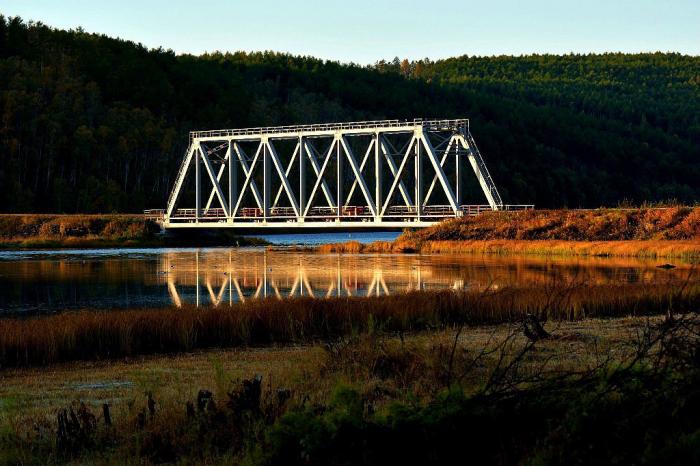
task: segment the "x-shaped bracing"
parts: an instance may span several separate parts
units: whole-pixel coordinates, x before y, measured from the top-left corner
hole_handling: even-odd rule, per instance
[[[233,142],[233,148],[241,165],[245,179],[238,196],[235,206],[231,212],[230,217],[236,217],[244,197],[246,190],[249,185],[258,208],[263,209],[263,202],[262,197],[255,181],[253,178],[254,171],[264,147],[265,143],[261,141],[257,148],[254,156],[250,165],[247,163],[248,158],[244,150],[238,142]]]

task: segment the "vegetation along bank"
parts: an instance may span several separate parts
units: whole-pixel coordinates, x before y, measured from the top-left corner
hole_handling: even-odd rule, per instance
[[[0,216],[0,249],[73,248],[130,247],[197,246],[220,245],[236,246],[264,245],[268,242],[256,238],[240,237],[225,231],[220,231],[203,234],[183,235],[163,235],[158,224],[139,215],[102,214],[98,215],[5,214]]]
[[[669,318],[592,319],[547,325],[542,337],[526,338],[518,325],[471,327],[404,335],[388,334],[377,328],[313,345],[219,350],[91,363],[79,362],[34,369],[2,369],[0,389],[0,464],[207,464],[294,465],[450,464],[457,458],[488,465],[595,464],[697,464],[700,426],[695,409],[700,401],[700,369],[698,363],[700,319],[694,314]]]
[[[509,212],[493,212],[446,221],[428,228],[415,231],[406,231],[393,242],[377,242],[366,244],[355,242],[323,245],[317,249],[321,252],[419,252],[438,253],[533,254],[656,257],[696,259],[700,256],[700,207],[677,206],[665,208],[652,208],[573,210],[544,210]]]

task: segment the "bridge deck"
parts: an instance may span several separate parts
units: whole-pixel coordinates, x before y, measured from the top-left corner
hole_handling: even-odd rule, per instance
[[[281,208],[272,211],[270,217],[264,218],[259,208],[244,212],[245,216],[231,218],[227,217],[223,209],[211,209],[198,217],[195,209],[179,209],[166,220],[164,210],[160,209],[145,210],[144,214],[147,219],[155,221],[168,228],[223,228],[258,229],[262,228],[273,229],[373,229],[414,228],[430,226],[441,221],[455,216],[448,206],[435,206],[418,216],[414,209],[406,208],[395,211],[380,220],[376,220],[371,214],[363,214],[360,206],[346,206],[341,216],[329,211],[337,209],[327,208],[315,215],[308,215],[301,220],[293,215],[290,208]],[[473,216],[492,211],[490,205],[463,205],[460,210],[460,216]],[[534,205],[504,205],[501,210],[507,211],[528,210],[534,209]]]

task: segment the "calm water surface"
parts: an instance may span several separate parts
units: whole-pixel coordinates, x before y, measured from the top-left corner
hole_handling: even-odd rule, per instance
[[[346,233],[331,232],[327,233],[295,234],[283,234],[255,235],[255,237],[261,238],[277,245],[293,245],[297,244],[310,245],[315,245],[344,242],[349,241],[358,241],[362,243],[369,243],[375,241],[392,241],[400,235],[400,232],[374,232]]]
[[[456,255],[403,255],[381,254],[355,255],[326,255],[287,251],[268,251],[262,248],[179,248],[175,249],[113,249],[0,252],[0,315],[53,312],[67,309],[143,307],[194,303],[219,305],[263,297],[318,296],[372,296],[399,293],[411,290],[454,289],[479,289],[487,286],[547,286],[554,283],[648,283],[682,279],[688,274],[688,265],[669,270],[657,269],[658,262],[626,259],[509,257]]]

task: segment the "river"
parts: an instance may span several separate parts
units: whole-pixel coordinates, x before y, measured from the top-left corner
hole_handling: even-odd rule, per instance
[[[564,283],[604,284],[611,283],[661,283],[665,281],[682,281],[689,271],[688,265],[669,270],[658,268],[659,261],[629,259],[459,255],[384,254],[338,255],[260,248],[222,248],[107,249],[34,251],[0,251],[0,315],[27,315],[85,308],[98,309],[155,307],[188,303],[221,305],[261,297],[326,296],[380,296],[413,290],[460,289],[481,289],[485,287],[528,286],[545,286]],[[306,238],[308,242],[321,241],[316,238]]]

